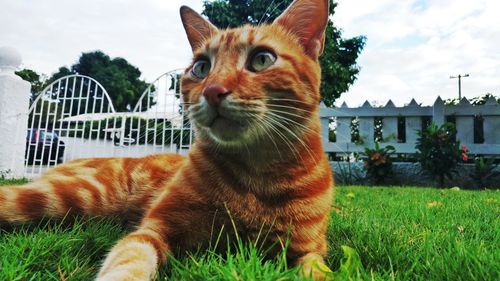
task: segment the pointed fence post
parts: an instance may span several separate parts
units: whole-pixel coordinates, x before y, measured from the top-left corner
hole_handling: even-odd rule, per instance
[[[23,80],[15,74],[15,70],[20,66],[22,60],[20,55],[15,49],[8,47],[0,47],[0,175],[9,178],[18,178],[24,176],[24,160],[26,144],[26,134],[28,114],[29,99],[31,87],[30,83]]]
[[[470,116],[463,116],[459,115],[455,118],[456,122],[457,138],[463,144],[474,144],[474,117],[469,115]],[[464,97],[460,101],[458,105],[456,105],[457,111],[462,112],[468,108],[472,107],[468,100]]]
[[[433,114],[432,118],[434,123],[438,126],[440,126],[445,123],[445,117],[444,108],[445,106],[443,100],[442,100],[439,95],[433,105]]]
[[[409,144],[414,144],[416,143],[418,138],[417,131],[421,130],[422,128],[422,118],[418,116],[410,116],[405,118],[406,136],[406,143]],[[420,105],[414,100],[416,99],[412,99],[406,108],[420,108]]]
[[[382,123],[383,123],[383,131],[382,138],[383,136],[383,141],[388,142],[397,142],[398,138],[398,117],[389,116],[387,117],[383,117]],[[390,108],[395,108],[394,104],[390,99],[385,106],[383,107],[387,109]]]
[[[374,142],[374,118],[372,117],[359,117],[359,132],[365,147],[371,147]],[[371,104],[367,101],[365,101],[361,108],[370,109],[372,108]]]
[[[352,118],[350,117],[337,117],[336,120],[336,142],[339,143],[351,143],[351,134],[352,134],[350,125],[351,125]],[[339,109],[345,110],[349,109],[346,103],[344,101]]]

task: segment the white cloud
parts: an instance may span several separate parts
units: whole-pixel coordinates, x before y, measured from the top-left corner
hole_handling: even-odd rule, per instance
[[[500,43],[500,25],[495,11],[500,10],[500,2],[493,0],[470,1],[432,0],[407,1],[385,0],[378,6],[371,5],[363,6],[370,1],[352,0],[339,0],[339,5],[336,13],[338,25],[344,29],[344,36],[366,35],[368,39],[367,44],[359,60],[362,70],[357,81],[348,92],[343,95],[339,102],[345,101],[350,105],[359,105],[365,100],[391,99],[400,105],[409,102],[413,97],[426,104],[432,103],[439,94],[444,98],[456,97],[458,91],[456,81],[448,79],[451,74],[470,73],[470,77],[463,80],[462,92],[467,98],[490,92],[500,94],[500,54],[498,47]],[[364,7],[365,12],[356,12],[356,7]]]

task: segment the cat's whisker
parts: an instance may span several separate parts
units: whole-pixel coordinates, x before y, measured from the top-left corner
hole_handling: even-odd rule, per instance
[[[281,160],[282,159],[283,161],[283,155],[282,157],[281,151],[278,147],[278,146],[273,137],[270,133],[268,127],[266,127],[259,123],[256,123],[257,125],[261,130],[271,141],[275,147],[278,154]],[[263,134],[258,134],[261,135]]]
[[[281,132],[270,122],[269,123],[268,117],[265,116],[262,120],[263,123],[269,128],[274,131],[275,134],[279,136],[290,149],[290,150],[298,162],[299,159],[297,157],[297,156],[301,157],[300,153],[297,150],[293,145],[289,139]]]
[[[277,120],[269,116],[269,121],[273,122],[285,130],[297,140],[308,152],[310,156],[314,159],[316,159],[313,152],[311,150],[309,146],[294,132],[286,126]]]
[[[287,111],[274,109],[269,109],[269,112],[275,113],[279,115],[280,113],[284,114],[298,118],[305,120],[311,119],[310,118],[309,116],[305,116],[299,115],[295,113]]]
[[[282,3],[283,5],[284,1],[282,1],[277,4],[276,5],[271,12],[268,13],[271,15],[281,6]],[[271,16],[268,16],[263,23],[264,24],[268,24],[269,22],[269,18],[270,20]],[[261,25],[261,23],[258,24]]]
[[[307,113],[314,113],[314,111],[300,108],[289,106],[277,104],[273,104],[269,103],[265,105],[269,107],[276,107],[292,109],[294,111],[301,111]]]
[[[300,162],[301,161],[303,161],[302,155],[293,144],[286,136],[286,135],[281,132],[275,125],[279,125],[281,127],[286,127],[284,128],[289,129],[285,126],[278,121],[274,120],[271,116],[266,115],[264,119],[267,125],[275,131],[284,141],[290,149],[291,151],[294,155],[297,161],[299,161],[298,157],[300,157]],[[289,134],[292,131],[288,130]]]
[[[316,131],[314,131],[310,128],[300,123],[283,116],[280,115],[272,112],[273,111],[269,111],[269,115],[270,114],[275,117],[279,118],[284,121],[293,123],[294,124],[298,126],[306,132],[314,133]]]
[[[312,104],[309,102],[307,102],[294,99],[283,98],[279,98],[267,97],[268,98],[264,98],[264,100],[281,101],[293,102],[300,103],[310,106]]]
[[[258,21],[257,25],[261,25],[261,23],[264,18],[267,14],[268,13],[268,9],[273,5],[275,0],[272,0],[272,1],[268,6],[262,15],[261,19]],[[269,17],[268,15],[266,19],[269,19]],[[274,7],[273,10],[275,9]]]

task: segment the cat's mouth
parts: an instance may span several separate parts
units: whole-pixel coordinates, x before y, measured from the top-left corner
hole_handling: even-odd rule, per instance
[[[239,127],[243,127],[246,125],[242,121],[235,118],[234,117],[225,115],[218,112],[217,111],[213,117],[212,115],[212,120],[208,122],[208,126],[206,127],[213,128],[220,126]]]
[[[208,126],[210,128],[214,126],[216,122],[217,123],[221,123],[230,122],[231,120],[227,119],[229,118],[224,117],[218,113],[217,114],[209,123]]]
[[[236,144],[244,141],[248,137],[249,129],[251,126],[251,118],[244,118],[244,110],[233,108],[222,107],[216,108],[205,106],[201,106],[193,109],[191,119],[195,122],[201,131],[206,133],[210,138],[220,144]]]
[[[211,136],[220,141],[233,141],[238,139],[242,137],[242,135],[246,130],[246,125],[240,121],[236,119],[217,113],[208,124],[207,129]]]

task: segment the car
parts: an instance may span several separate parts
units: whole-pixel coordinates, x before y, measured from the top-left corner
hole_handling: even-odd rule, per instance
[[[27,131],[26,141],[26,145],[25,160],[28,165],[39,164],[58,164],[63,162],[65,149],[65,144],[59,137],[55,132],[49,130],[43,129],[34,128]]]

